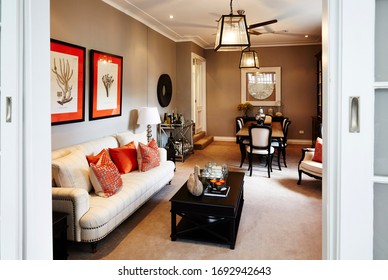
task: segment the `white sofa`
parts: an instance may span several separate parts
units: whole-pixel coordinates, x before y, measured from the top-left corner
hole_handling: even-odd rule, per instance
[[[120,147],[134,140],[136,145],[140,142],[147,144],[146,132],[137,134],[128,131],[76,145],[52,151],[52,170],[53,178],[52,199],[53,211],[64,212],[68,214],[68,221],[67,239],[79,242],[90,242],[94,252],[98,241],[105,237],[147,201],[151,196],[170,183],[174,175],[175,164],[167,159],[167,151],[163,148],[159,148],[160,160],[160,165],[144,172],[138,170],[122,175],[123,187],[115,194],[107,198],[96,195],[89,179],[89,166],[86,159],[86,155],[96,155],[103,149]]]

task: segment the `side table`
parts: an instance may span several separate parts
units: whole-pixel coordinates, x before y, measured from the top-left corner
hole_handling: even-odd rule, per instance
[[[52,214],[53,238],[53,259],[56,260],[65,260],[68,258],[67,245],[67,216],[68,214],[60,212],[55,212],[55,210]]]

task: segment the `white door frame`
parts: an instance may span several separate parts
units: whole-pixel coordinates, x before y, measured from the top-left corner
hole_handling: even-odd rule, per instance
[[[207,126],[206,107],[206,59],[194,53],[191,53],[191,74],[192,72],[191,79],[191,115],[193,120],[195,124],[200,123],[201,125],[202,123],[201,128],[202,131],[206,131]],[[197,120],[197,114],[196,91],[196,85],[195,81],[196,73],[196,68],[193,64],[194,59],[201,61],[202,76],[201,78],[202,84],[199,86],[201,86],[202,98],[202,108],[203,114],[201,114],[202,117],[200,121]],[[196,127],[196,133],[197,131],[197,125]]]
[[[351,0],[323,0],[323,102],[323,122],[324,140],[323,151],[324,160],[323,171],[322,216],[323,224],[322,231],[323,239],[322,254],[324,259],[373,259],[373,128],[370,122],[374,117],[368,117],[373,111],[373,94],[372,87],[374,68],[373,54],[374,28],[374,2],[366,0],[355,1]],[[360,96],[360,133],[349,133],[349,100],[350,96]],[[359,34],[363,34],[364,39],[360,40]]]

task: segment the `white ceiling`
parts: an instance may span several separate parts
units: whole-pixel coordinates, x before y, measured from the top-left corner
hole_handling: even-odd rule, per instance
[[[176,42],[192,41],[204,48],[214,48],[215,37],[217,22],[221,15],[226,15],[230,13],[230,0],[101,0],[129,15]],[[237,10],[244,9],[248,25],[270,20],[277,19],[277,23],[253,29],[264,34],[258,35],[251,35],[251,46],[258,46],[317,44],[321,43],[322,0],[233,0],[233,13],[237,15]],[[174,19],[169,19],[172,14]]]

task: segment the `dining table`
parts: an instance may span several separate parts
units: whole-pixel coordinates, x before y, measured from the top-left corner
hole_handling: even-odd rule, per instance
[[[284,136],[281,122],[271,122],[270,124],[264,123],[264,125],[270,125],[272,129],[272,139],[281,138],[285,137]],[[249,138],[249,126],[257,124],[257,122],[255,121],[247,121],[249,122],[245,123],[243,127],[236,133],[236,137],[243,138]]]
[[[243,140],[249,139],[249,127],[252,125],[256,125],[259,123],[256,121],[249,121],[244,124],[244,125],[236,134],[240,148],[241,156],[241,162],[240,167],[242,166],[243,162],[246,157],[246,145]],[[279,122],[274,121],[276,122],[266,123],[264,121],[264,125],[270,125],[272,129],[272,139],[280,139],[284,137],[283,131],[282,124],[283,123]],[[279,165],[279,170],[280,168],[280,163]]]

